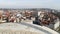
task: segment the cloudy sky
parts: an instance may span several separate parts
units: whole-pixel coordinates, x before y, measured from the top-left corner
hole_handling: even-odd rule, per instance
[[[60,9],[60,0],[0,0],[0,8],[51,8],[56,9]]]

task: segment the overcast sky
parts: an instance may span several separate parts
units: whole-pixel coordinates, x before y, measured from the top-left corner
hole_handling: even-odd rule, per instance
[[[51,8],[56,9],[60,9],[60,0],[0,0],[0,8]]]

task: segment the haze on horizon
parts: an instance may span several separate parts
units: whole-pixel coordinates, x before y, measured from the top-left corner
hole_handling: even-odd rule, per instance
[[[49,8],[56,9],[60,9],[60,0],[0,0],[0,8]]]

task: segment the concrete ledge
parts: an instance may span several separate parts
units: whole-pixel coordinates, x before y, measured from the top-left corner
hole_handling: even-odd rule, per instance
[[[0,24],[0,32],[1,34],[5,34],[7,32],[8,34],[11,33],[11,34],[14,34],[15,33],[18,32],[18,33],[22,33],[23,32],[23,34],[26,34],[29,33],[29,34],[32,34],[33,33],[33,34],[60,34],[57,32],[53,30],[51,30],[51,29],[44,26],[35,25],[35,24],[29,24],[29,23],[3,23],[2,25]],[[7,25],[8,24],[9,27],[12,24],[12,25],[15,25],[16,24],[15,28],[13,27],[10,29],[10,28],[4,29],[6,26],[4,28],[2,27],[1,26],[5,24]],[[31,29],[31,30],[29,29],[29,26],[30,28],[33,28],[33,29]],[[23,29],[25,28],[28,27],[28,29]],[[24,28],[22,27],[21,26],[23,25],[24,26]],[[17,27],[18,24],[19,28]],[[33,29],[36,29],[33,31]],[[9,24],[11,24],[9,25]],[[27,26],[25,27],[25,26]],[[12,31],[10,32],[10,31]],[[22,29],[21,29],[22,28]],[[30,30],[30,31],[29,30]],[[4,32],[4,33],[3,33]]]

